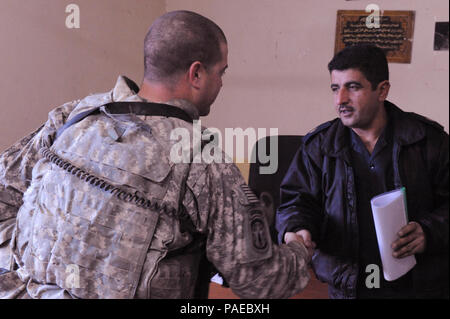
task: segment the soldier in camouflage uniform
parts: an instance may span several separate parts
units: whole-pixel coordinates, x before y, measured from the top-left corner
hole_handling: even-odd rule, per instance
[[[222,275],[236,294],[245,298],[287,298],[305,288],[309,278],[307,267],[311,254],[294,233],[289,243],[278,246],[272,244],[263,210],[245,183],[237,167],[229,163],[174,163],[169,156],[176,141],[169,138],[174,128],[184,128],[193,134],[192,122],[175,117],[112,113],[103,105],[113,102],[156,102],[181,109],[192,121],[207,114],[222,85],[221,78],[227,65],[227,47],[225,37],[219,27],[209,20],[192,12],[177,11],[161,16],[151,27],[145,41],[145,77],[140,90],[131,80],[121,76],[112,91],[67,103],[51,111],[45,125],[4,152],[0,158],[0,267],[7,271],[0,275],[0,298],[198,298],[197,290],[204,267],[204,260],[208,260]],[[100,111],[87,116],[58,132],[61,127],[81,114],[100,107]],[[190,152],[197,146],[191,144]]]

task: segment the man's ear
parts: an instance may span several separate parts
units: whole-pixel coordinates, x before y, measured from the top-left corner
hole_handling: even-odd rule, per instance
[[[203,76],[204,67],[202,63],[198,61],[194,61],[189,68],[188,72],[188,76],[190,84],[197,89],[200,88],[202,82]]]
[[[387,98],[390,88],[390,83],[388,80],[384,80],[378,84],[379,96],[378,98],[380,102],[384,102]]]

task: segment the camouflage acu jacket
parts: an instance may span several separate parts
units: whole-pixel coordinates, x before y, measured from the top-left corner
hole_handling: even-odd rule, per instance
[[[67,103],[53,110],[44,126],[6,150],[0,157],[0,268],[11,270],[0,276],[0,297],[8,298],[192,298],[202,251],[189,249],[200,233],[207,259],[217,268],[236,294],[245,298],[281,298],[290,297],[305,287],[309,279],[305,258],[307,254],[306,249],[299,243],[276,246],[271,243],[264,216],[257,206],[237,167],[229,163],[172,163],[169,156],[174,141],[169,138],[172,129],[183,127],[192,131],[192,124],[179,119],[154,116],[113,116],[104,113],[89,117],[72,126],[53,143],[56,130],[78,113],[114,101],[143,101],[133,90],[134,86],[126,77],[119,77],[115,87],[110,92]],[[166,102],[182,109],[194,119],[199,118],[196,108],[187,102],[178,100]],[[176,213],[182,206],[195,229],[188,231],[184,230]],[[115,189],[153,203],[144,207],[125,200]],[[42,151],[44,146],[50,147],[51,154],[63,159],[67,165],[52,159],[51,155]],[[89,181],[89,174],[100,178]],[[102,188],[107,183],[112,189]],[[258,228],[255,236],[254,225]]]

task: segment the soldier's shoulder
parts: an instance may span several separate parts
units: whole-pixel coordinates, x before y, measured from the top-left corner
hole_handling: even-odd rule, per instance
[[[70,114],[76,107],[80,102],[82,100],[78,99],[77,100],[73,100],[65,103],[54,108],[50,111],[49,111],[48,115],[49,119],[56,118],[60,117],[62,113],[63,114]]]
[[[55,122],[57,127],[62,124],[77,114],[81,113],[88,110],[111,102],[111,92],[104,93],[97,93],[91,94],[81,99],[76,99],[65,103],[51,110],[48,114],[48,120],[51,122]]]

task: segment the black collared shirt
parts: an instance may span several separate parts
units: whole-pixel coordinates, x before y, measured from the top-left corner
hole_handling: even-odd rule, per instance
[[[394,281],[389,282],[384,279],[381,260],[378,246],[370,201],[373,197],[380,194],[394,189],[394,178],[392,158],[393,148],[392,134],[393,130],[391,121],[389,121],[379,138],[371,155],[358,135],[350,129],[351,148],[352,164],[355,177],[355,186],[357,202],[357,216],[359,231],[359,271],[357,293],[357,298],[393,298],[398,297],[403,298],[408,296],[412,289],[412,282],[410,273]],[[366,267],[371,264],[378,265],[380,272],[380,288],[372,288],[370,289],[366,287],[366,279],[370,273],[366,273]]]

